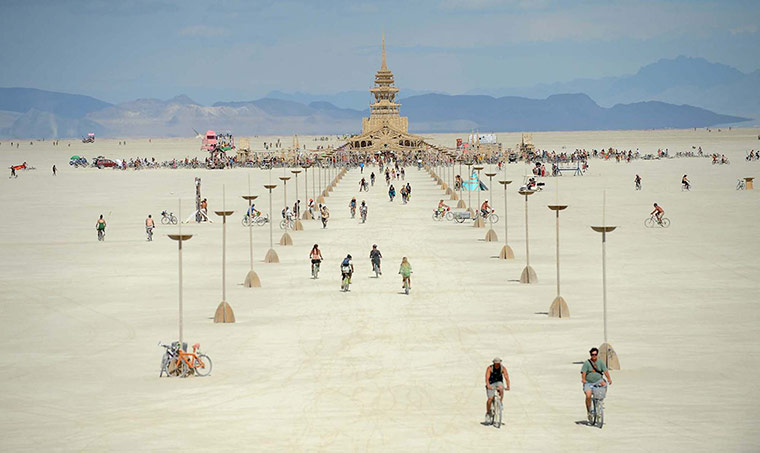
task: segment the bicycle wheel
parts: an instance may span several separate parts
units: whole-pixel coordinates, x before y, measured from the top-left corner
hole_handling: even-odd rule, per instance
[[[454,220],[454,214],[452,212],[448,212],[447,214],[446,212],[446,220],[450,221]]]
[[[195,360],[194,367],[195,373],[199,376],[207,376],[210,374],[212,367],[212,361],[207,355],[203,354],[199,354]]]
[[[670,224],[670,220],[667,218],[663,218],[660,225],[664,228],[668,228]]]
[[[489,217],[490,221],[493,223],[498,223],[499,219],[498,215],[494,214],[491,214]]]
[[[257,225],[258,226],[262,226],[267,223],[268,219],[268,217],[264,216],[257,216],[254,220]]]
[[[458,223],[462,223],[466,220],[463,217],[459,216],[455,217],[454,216],[454,220]]]
[[[593,425],[599,426],[600,430],[603,426],[604,422],[603,400],[593,399],[594,411],[594,421]]]
[[[170,220],[171,224],[176,225],[178,222],[177,217],[172,215]]]
[[[434,212],[432,215],[432,219],[435,221],[436,221],[440,220],[438,214]]]
[[[375,263],[373,263],[373,269],[375,273],[375,277],[378,278],[379,278],[379,268],[377,264]]]
[[[645,219],[644,223],[645,227],[650,228],[651,228],[654,226],[654,222],[653,218],[649,217],[651,218]]]
[[[250,224],[249,219],[250,218],[246,216],[241,219],[241,223],[244,227],[248,227]]]
[[[497,393],[494,399],[494,406],[496,407],[494,417],[494,423],[498,429],[500,428],[502,423],[503,404]]]
[[[280,228],[282,229],[286,229],[287,225],[287,224],[286,220],[282,220],[280,223]]]
[[[410,286],[408,281],[405,281],[404,286],[404,291],[406,295],[408,295],[410,291]]]
[[[184,360],[180,359],[178,359],[177,366],[177,372],[180,377],[184,378],[191,374],[192,374],[192,370]]]
[[[169,223],[170,221],[171,220],[167,217],[163,217],[161,220],[161,223],[165,225]]]

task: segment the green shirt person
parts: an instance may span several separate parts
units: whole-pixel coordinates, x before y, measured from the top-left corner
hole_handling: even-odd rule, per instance
[[[593,387],[599,387],[613,384],[605,363],[598,359],[599,349],[595,347],[589,351],[590,355],[590,359],[584,362],[581,370],[581,374],[583,386],[583,390],[586,396],[585,402],[589,421],[593,420],[590,412],[592,391]],[[606,383],[603,378],[606,377]]]
[[[412,272],[412,268],[407,258],[408,257],[403,257],[399,270],[399,274],[402,275],[402,288],[404,288],[404,283],[408,282],[411,289],[411,281],[410,277]]]

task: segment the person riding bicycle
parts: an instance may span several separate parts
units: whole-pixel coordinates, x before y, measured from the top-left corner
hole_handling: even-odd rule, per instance
[[[408,257],[403,257],[400,266],[399,270],[399,274],[402,275],[402,289],[405,288],[403,284],[407,283],[411,289],[411,278],[412,268],[410,263],[407,258]]]
[[[106,227],[106,222],[104,219],[102,213],[96,223],[96,229],[98,232],[98,237],[100,240],[101,236],[104,236]]]
[[[366,192],[367,188],[367,183],[365,179],[366,178],[361,178],[360,185],[360,191],[365,190]]]
[[[388,193],[391,203],[396,195],[396,193],[395,188],[392,183],[389,188],[389,189]]]
[[[381,266],[381,261],[382,255],[378,248],[376,244],[373,244],[372,249],[369,254],[369,258],[370,258],[372,264],[377,266],[379,274],[382,275]]]
[[[351,261],[352,257],[349,253],[344,259],[341,264],[341,272],[342,276],[341,280],[348,278],[348,282],[350,285],[352,275],[354,271],[353,265]]]
[[[590,359],[584,362],[581,371],[582,384],[585,395],[585,404],[589,421],[592,422],[591,403],[592,391],[594,387],[601,387],[613,384],[605,363],[598,359],[599,350],[595,347],[589,350]],[[604,378],[606,375],[606,383]]]
[[[412,190],[410,183],[407,182],[406,186],[407,200],[407,201],[410,200],[411,196]]]
[[[313,218],[314,217],[314,213],[315,203],[313,199],[311,198],[310,197],[308,204],[308,209]]]
[[[323,259],[321,252],[321,251],[318,246],[318,244],[314,244],[309,256],[310,256],[312,267],[316,266],[318,267]]]
[[[355,197],[353,197],[351,201],[350,201],[348,205],[350,209],[351,214],[351,218],[354,218],[355,216],[357,203]]]
[[[662,218],[664,214],[664,209],[656,203],[653,204],[654,208],[654,210],[649,214],[655,216],[658,222],[658,223],[662,223]]]
[[[641,190],[641,181],[642,181],[641,177],[637,174],[634,181],[635,183],[636,190]]]
[[[253,218],[255,218],[262,214],[261,213],[261,212],[255,209],[255,205],[253,202],[246,213],[246,216]]]
[[[155,227],[155,223],[150,214],[149,214],[145,222],[146,230],[146,231],[148,235],[148,241],[152,241],[152,231]]]
[[[482,204],[480,208],[481,214],[484,218],[487,218],[493,210],[486,199]]]
[[[509,391],[510,387],[509,375],[500,358],[497,357],[493,359],[492,364],[488,366],[486,370],[485,379],[487,394],[486,414],[484,423],[488,424],[493,422],[490,415],[491,406],[495,397],[496,390],[498,391],[500,400],[503,400],[504,390]]]
[[[366,219],[368,208],[366,204],[365,200],[362,200],[359,210],[360,212],[360,216]]]
[[[687,177],[687,175],[683,175],[681,183],[683,187],[684,188],[687,190],[690,190],[690,182]]]
[[[443,199],[440,199],[438,205],[436,212],[436,214],[438,217],[442,216],[445,212],[450,210],[449,206],[445,204]]]

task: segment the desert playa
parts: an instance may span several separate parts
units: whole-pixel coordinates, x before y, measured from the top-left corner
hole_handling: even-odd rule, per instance
[[[736,191],[737,178],[760,176],[760,162],[745,162],[746,152],[760,148],[757,129],[656,131],[535,133],[536,147],[548,150],[619,148],[651,153],[668,148],[671,155],[701,146],[705,153],[726,154],[731,165],[712,165],[709,158],[677,158],[620,162],[591,159],[586,175],[545,178],[545,189],[529,197],[530,261],[540,281],[529,285],[518,282],[525,263],[525,200],[517,191],[531,166],[522,162],[505,166],[481,197],[490,201],[502,219],[494,226],[499,241],[484,242],[485,229],[430,218],[441,197],[453,204],[425,169],[406,168],[406,181],[414,188],[410,203],[389,202],[385,182],[375,167],[351,168],[325,201],[332,214],[326,230],[315,220],[303,220],[304,231],[291,231],[293,246],[277,246],[282,231],[274,225],[274,241],[280,264],[263,263],[269,244],[269,227],[254,227],[254,266],[263,287],[246,289],[242,284],[249,267],[248,230],[241,225],[249,179],[258,210],[269,212],[266,185],[272,180],[275,220],[283,204],[282,169],[176,170],[75,169],[66,164],[71,155],[168,159],[201,156],[196,139],[104,140],[95,143],[22,141],[18,148],[3,140],[0,157],[5,167],[25,161],[37,168],[0,181],[3,226],[0,230],[0,365],[2,369],[0,403],[0,448],[5,451],[193,449],[203,451],[460,451],[483,450],[538,451],[752,451],[758,449],[758,354],[760,274],[760,189]],[[159,378],[161,349],[156,343],[177,340],[177,244],[166,237],[179,227],[158,224],[153,242],[145,241],[145,217],[169,210],[187,217],[195,203],[194,177],[200,177],[210,210],[235,210],[227,225],[227,299],[237,319],[233,325],[212,322],[222,291],[222,218],[212,215],[214,223],[182,224],[182,232],[194,235],[184,246],[184,341],[199,343],[215,363],[210,377]],[[606,193],[605,222],[618,228],[607,236],[608,339],[621,359],[606,400],[606,423],[602,430],[586,426],[579,370],[589,348],[603,343],[601,237],[589,227],[602,222],[602,195]],[[484,372],[494,356],[502,357],[511,377],[502,429],[482,425],[485,399]],[[556,292],[555,219],[547,204],[568,204],[560,217],[562,290],[571,317],[549,319],[547,312]],[[654,202],[663,206],[672,223],[668,229],[643,227]],[[340,260],[350,252],[356,269],[349,293],[340,292]],[[405,297],[397,271],[403,255],[413,264],[412,293]],[[309,249],[317,242],[325,258],[319,280],[310,279]],[[369,205],[367,224],[350,218],[347,205],[353,195]],[[383,276],[374,279],[368,255],[373,243],[383,252]],[[499,260],[506,217],[515,260]],[[368,193],[358,193],[359,180],[375,170],[379,178]],[[108,221],[107,239],[98,243],[94,226],[101,213]],[[427,136],[433,144],[452,146],[456,133]],[[498,178],[515,180],[507,192],[509,213],[503,213],[504,192]],[[685,173],[693,183],[692,191],[682,192],[679,183]],[[519,134],[498,134],[503,143],[518,143]],[[300,174],[298,198],[305,202],[304,175]],[[252,148],[276,137],[251,137]],[[287,187],[289,204],[296,195],[292,178]],[[634,191],[634,175],[642,176],[643,190]]]

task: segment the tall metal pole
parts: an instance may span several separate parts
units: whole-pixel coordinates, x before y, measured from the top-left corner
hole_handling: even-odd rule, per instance
[[[603,287],[603,321],[604,339],[604,343],[608,343],[607,328],[607,301],[606,278],[606,229],[602,233],[602,265]],[[605,359],[606,363],[608,361],[606,357]]]
[[[520,283],[529,283],[527,284],[537,283],[537,278],[535,272],[530,265],[529,252],[529,233],[528,210],[528,196],[533,194],[535,191],[527,190],[522,190],[518,193],[525,196],[525,226],[526,248],[526,266],[521,276]]]

